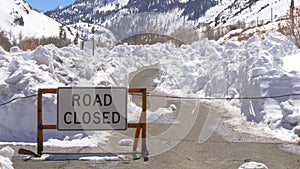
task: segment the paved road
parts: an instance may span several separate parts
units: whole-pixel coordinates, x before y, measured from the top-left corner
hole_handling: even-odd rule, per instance
[[[171,104],[175,104],[177,108],[170,118],[177,119],[176,124],[151,124],[147,125],[148,131],[148,146],[150,154],[150,161],[144,163],[142,159],[136,161],[130,160],[111,162],[96,162],[66,161],[22,161],[19,155],[13,158],[14,167],[17,169],[26,168],[119,168],[123,169],[128,168],[151,168],[180,169],[184,168],[189,169],[195,168],[200,169],[236,169],[246,161],[255,161],[264,163],[271,169],[300,169],[300,157],[299,155],[283,151],[279,148],[283,144],[274,141],[232,132],[222,121],[229,117],[223,115],[217,129],[205,143],[199,143],[199,134],[209,113],[218,113],[223,111],[219,109],[211,107],[209,105],[192,100],[182,100],[158,98],[149,98],[148,102],[151,109],[155,109],[154,103],[160,103],[167,108]],[[151,69],[145,70],[133,75],[139,78],[133,78],[130,87],[147,87],[150,92],[153,88],[153,83],[150,83],[158,73],[152,66]],[[119,146],[118,141],[126,136],[130,139],[133,134],[133,129],[127,131],[115,133],[110,137],[110,143],[107,148],[119,150],[131,150],[131,146]],[[137,96],[134,101],[138,104],[140,102]],[[236,142],[229,142],[233,137]],[[258,140],[264,143],[256,142]]]

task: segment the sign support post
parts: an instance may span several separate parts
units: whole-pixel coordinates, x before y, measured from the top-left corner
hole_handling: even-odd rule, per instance
[[[43,133],[42,116],[42,92],[43,92],[40,88],[38,91],[38,95],[37,112],[37,152],[38,154],[42,154],[43,148]]]

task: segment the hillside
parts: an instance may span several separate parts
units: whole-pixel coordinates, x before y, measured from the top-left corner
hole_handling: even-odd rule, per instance
[[[213,23],[214,26],[225,25],[236,23],[239,21],[249,24],[252,22],[256,23],[257,20],[266,22],[272,19],[276,20],[286,15],[290,7],[290,0],[272,0],[274,1],[266,0],[225,0],[217,6],[213,7],[207,11],[206,16],[200,20],[206,23]],[[294,6],[300,6],[300,1],[294,1]]]

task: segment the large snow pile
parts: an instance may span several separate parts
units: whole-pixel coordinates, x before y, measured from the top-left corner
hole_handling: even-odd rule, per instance
[[[239,109],[244,116],[239,116],[239,112],[234,114],[235,118],[229,122],[235,129],[246,132],[278,138],[285,140],[294,141],[298,140],[300,120],[299,107],[298,105],[300,97],[296,95],[290,97],[289,94],[299,94],[300,77],[299,76],[299,69],[297,65],[300,56],[300,52],[288,38],[278,33],[270,33],[266,34],[263,39],[258,36],[254,36],[244,42],[229,42],[224,46],[220,46],[213,41],[198,42],[188,46],[184,46],[179,50],[175,50],[165,63],[161,61],[161,75],[157,80],[159,83],[157,89],[170,94],[182,95],[191,94],[198,96],[221,97],[231,98],[246,97],[270,97],[272,98],[253,99],[227,99],[229,103]],[[273,97],[271,96],[289,95],[284,97]],[[171,57],[181,57],[177,59],[171,59]],[[245,119],[253,123],[245,123]]]
[[[98,48],[96,52],[95,57],[91,55],[91,51],[83,51],[75,46],[71,46],[59,49],[53,45],[41,46],[36,49],[37,50],[24,52],[19,50],[13,50],[9,53],[0,48],[0,79],[0,104],[16,98],[33,95],[37,93],[37,88],[55,88],[65,86],[128,86],[128,73],[139,68],[153,64],[157,62],[157,58],[147,57],[143,56],[144,51],[152,48],[146,49],[141,46],[137,47],[121,46],[110,50],[103,48]],[[5,142],[19,141],[26,142],[35,142],[36,136],[36,96],[23,99],[18,99],[8,104],[0,106],[0,141]],[[90,140],[85,140],[86,133],[80,138],[74,138],[78,132],[67,132],[45,131],[44,139],[49,141],[45,145],[69,146],[68,144],[75,146],[97,146],[97,142],[103,143],[107,140],[108,132],[88,132]],[[43,124],[56,124],[56,96],[50,94],[44,95],[43,102]],[[128,103],[128,117],[130,121],[135,121],[139,119],[141,109],[131,102]],[[161,113],[159,112],[153,114],[148,116],[150,121],[155,120],[155,115]],[[128,53],[131,53],[131,59],[128,59]],[[165,48],[162,44],[158,48]],[[163,114],[171,112],[166,110]]]
[[[13,165],[12,167],[13,163],[12,164],[11,159],[14,153],[14,150],[8,146],[5,147],[0,150],[0,168],[3,169],[13,169]]]
[[[277,33],[267,33],[263,40],[256,35],[244,42],[230,42],[223,46],[218,45],[215,41],[209,41],[205,40],[196,42],[191,45],[184,45],[179,48],[169,44],[161,44],[138,46],[123,45],[117,46],[112,49],[98,48],[95,52],[95,56],[91,56],[91,51],[83,51],[74,46],[66,47],[59,49],[52,45],[41,46],[34,51],[21,52],[17,51],[8,53],[0,48],[0,103],[4,102],[14,98],[36,94],[38,88],[45,88],[65,86],[121,86],[128,87],[128,74],[145,66],[158,64],[160,71],[159,76],[155,81],[157,88],[154,90],[173,95],[184,95],[218,97],[270,96],[286,94],[300,93],[299,68],[292,69],[288,58],[300,57],[300,52],[288,38]],[[256,127],[246,131],[270,135],[284,140],[295,141],[300,130],[300,114],[297,107],[300,97],[294,96],[271,98],[265,99],[223,100],[239,109],[243,116],[239,116],[239,112],[234,114],[234,119],[230,123],[237,129],[244,129],[245,119]],[[36,120],[36,97],[21,99],[0,107],[0,141],[30,141],[35,142]],[[52,95],[45,95],[43,102],[45,124],[55,123],[56,117],[56,97]],[[64,136],[71,136],[77,133],[71,133],[52,131],[45,135],[46,139],[55,138],[70,140]],[[128,108],[129,120],[137,120],[137,112],[141,109],[129,101]],[[108,134],[89,133],[97,138]],[[167,114],[173,111],[162,111]],[[149,119],[156,120],[149,115]]]

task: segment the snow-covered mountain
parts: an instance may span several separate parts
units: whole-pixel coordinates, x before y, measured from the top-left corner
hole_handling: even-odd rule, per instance
[[[247,23],[254,22],[258,20],[268,20],[273,19],[275,20],[283,16],[285,16],[289,8],[291,1],[289,0],[146,0],[148,1],[142,0],[76,0],[73,4],[65,7],[59,7],[45,13],[49,16],[64,24],[72,24],[81,21],[89,23],[99,24],[103,25],[113,18],[125,16],[137,13],[151,12],[176,15],[183,18],[186,20],[194,21],[195,25],[196,26],[200,27],[204,25],[210,24],[214,26],[223,25],[227,23],[234,24],[239,21],[243,21]],[[300,5],[300,1],[295,1],[295,6]]]
[[[204,16],[205,12],[212,7],[218,4],[218,0],[146,0],[148,1],[142,0],[76,0],[74,4],[64,7],[60,7],[45,13],[46,14],[65,24],[72,24],[81,21],[87,22],[88,23],[101,24],[108,20],[117,16],[124,16],[135,13],[155,12],[160,13],[172,13],[175,15],[186,18],[188,20],[196,20],[202,16]]]
[[[84,22],[102,26],[112,31],[116,38],[120,40],[125,39],[135,34],[148,33],[157,33],[166,35],[175,37],[183,42],[192,41],[190,37],[195,37],[193,32],[190,36],[182,37],[187,33],[198,29],[197,32],[203,32],[210,39],[215,39],[221,44],[230,40],[238,40],[250,38],[256,32],[265,32],[272,29],[277,29],[278,24],[283,24],[291,4],[292,0],[150,0],[146,1],[142,0],[76,0],[73,4],[63,7],[59,7],[53,10],[46,12],[45,14],[66,25],[73,24],[80,22]],[[294,6],[300,6],[300,1],[294,1]]]
[[[61,24],[49,17],[37,11],[32,9],[30,5],[23,0],[0,0],[0,30],[7,32],[9,37],[11,40],[15,38],[18,39],[20,33],[24,37],[43,37],[58,36],[59,32],[59,27]]]

